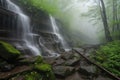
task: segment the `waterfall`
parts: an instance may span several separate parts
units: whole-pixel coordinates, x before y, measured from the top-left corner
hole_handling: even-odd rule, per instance
[[[39,37],[39,44],[43,49],[46,53],[47,52],[48,53],[44,55],[46,55],[49,57],[56,57],[61,56],[59,54],[55,52],[48,49],[42,42],[42,37]],[[44,57],[45,57],[46,56],[44,56]]]
[[[15,4],[10,0],[6,0],[7,4],[8,8],[7,6],[8,10],[9,10],[14,12],[18,14],[18,24],[17,29],[15,34],[17,34],[17,37],[21,38],[25,43],[25,45],[30,51],[31,49],[31,52],[35,55],[40,55],[39,47],[38,47],[36,43],[35,45],[34,36],[34,35],[31,30],[30,21],[29,17],[23,13],[23,11],[19,8],[20,7]]]
[[[53,33],[57,36],[59,40],[62,45],[62,46],[65,51],[69,51],[70,49],[67,43],[64,39],[62,35],[61,35],[58,27],[56,22],[55,18],[50,15],[50,19],[53,30]]]
[[[6,7],[6,3],[5,0],[0,0],[0,7]]]

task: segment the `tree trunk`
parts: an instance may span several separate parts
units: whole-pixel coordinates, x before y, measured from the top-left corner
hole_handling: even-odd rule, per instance
[[[118,34],[114,37],[117,39],[119,39],[120,35],[119,33],[120,29],[119,26],[120,26],[118,22],[119,20],[118,16],[119,12],[118,14],[118,9],[117,0],[113,0],[113,23],[114,21],[113,28],[113,33],[117,33]]]
[[[108,25],[107,18],[105,5],[103,0],[100,0],[100,8],[102,20],[104,26],[105,36],[107,41],[112,41],[112,37],[111,37]]]

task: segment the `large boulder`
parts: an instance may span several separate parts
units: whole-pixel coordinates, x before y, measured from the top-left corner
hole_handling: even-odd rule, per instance
[[[70,52],[66,52],[62,53],[62,55],[60,57],[65,60],[68,60],[75,59],[75,58],[80,60],[81,56],[77,53],[74,51],[68,51]]]
[[[8,61],[13,61],[19,57],[21,53],[11,45],[8,43],[1,41],[0,42],[0,57]]]
[[[79,58],[76,58],[68,60],[65,62],[65,65],[69,66],[73,66],[77,65],[80,61],[80,59]]]
[[[55,74],[56,75],[61,77],[65,77],[73,73],[75,70],[73,67],[65,66],[55,66],[54,68],[53,66],[53,70]]]
[[[66,78],[65,80],[84,80],[78,72],[75,72],[74,74]]]
[[[54,64],[55,65],[64,65],[65,64],[65,60],[61,59],[57,59]]]
[[[113,80],[111,79],[106,77],[100,76],[99,76],[95,79],[98,80]]]
[[[95,66],[80,66],[79,71],[80,73],[86,75],[87,76],[91,76],[97,72],[95,71],[97,71]]]

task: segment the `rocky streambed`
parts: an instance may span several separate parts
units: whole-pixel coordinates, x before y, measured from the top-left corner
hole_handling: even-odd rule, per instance
[[[69,51],[71,52],[66,52],[62,53],[62,55],[60,57],[56,58],[45,58],[45,61],[51,65],[52,65],[53,71],[56,77],[56,80],[115,80],[109,77],[111,76],[109,76],[101,70],[94,65],[85,60],[84,58],[74,51]],[[81,52],[84,51],[80,49]]]
[[[61,56],[57,57],[44,57],[36,56],[26,57],[23,55],[11,45],[7,43],[1,41],[0,44],[1,49],[0,50],[0,80],[117,80],[115,79],[114,79],[110,76],[109,76],[103,71],[96,66],[92,64],[86,60],[79,54],[73,50],[72,50],[68,52],[63,52],[62,51]],[[94,48],[90,48],[86,49],[87,48],[82,48],[77,50],[87,56],[91,51],[94,51]],[[12,48],[12,52],[11,50]]]

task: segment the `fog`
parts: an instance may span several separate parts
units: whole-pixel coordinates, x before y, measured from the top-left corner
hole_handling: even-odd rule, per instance
[[[82,42],[88,44],[95,44],[100,43],[99,37],[99,33],[98,26],[99,26],[101,25],[95,25],[91,20],[89,16],[84,16],[82,15],[88,14],[89,10],[90,7],[94,5],[96,5],[93,0],[82,1],[78,0],[73,0],[73,2],[67,6],[63,10],[64,13],[68,13],[70,16],[69,27],[72,33],[79,33],[77,34],[76,34],[73,36],[78,38],[79,37],[79,38],[81,41]],[[84,38],[84,39],[80,39],[83,38],[82,36],[84,36]],[[81,36],[79,36],[81,34],[83,35]],[[84,40],[85,38],[87,40]],[[97,23],[99,24],[99,22]]]
[[[102,28],[102,24],[99,23],[100,21],[97,22],[97,25],[94,24],[95,21],[91,21],[91,17],[89,16],[85,16],[86,14],[89,15],[91,15],[91,13],[89,14],[89,11],[90,7],[94,6],[96,5],[95,0],[54,0],[48,1],[50,0],[45,0],[43,7],[42,5],[42,9],[43,9],[50,13],[51,15],[57,19],[58,19],[63,23],[63,27],[61,28],[66,32],[64,33],[68,33],[70,42],[74,42],[79,43],[79,42],[87,44],[96,44],[100,43],[100,39],[99,34]],[[93,15],[94,13],[94,12],[92,13]],[[63,33],[62,31],[61,33]]]

